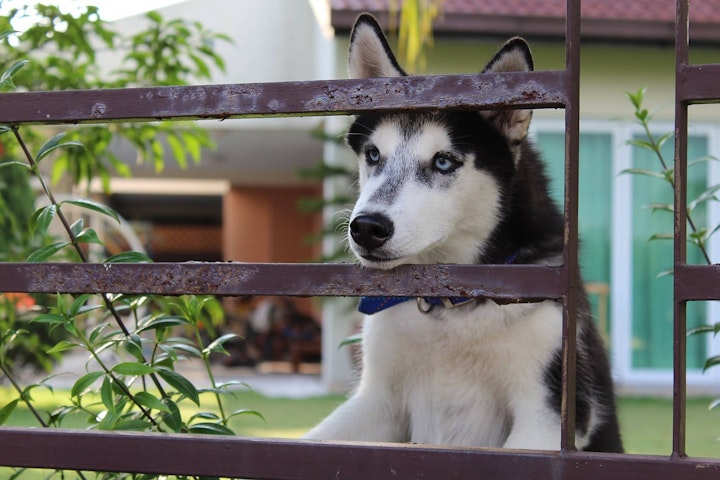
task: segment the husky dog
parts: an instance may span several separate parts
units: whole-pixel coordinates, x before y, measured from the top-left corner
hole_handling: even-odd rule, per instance
[[[562,306],[558,301],[547,300],[539,303],[499,305],[490,300],[474,299],[455,305],[452,299],[429,299],[365,298],[360,307],[366,314],[362,337],[363,366],[360,384],[353,396],[305,436],[311,439],[426,443],[444,445],[556,450],[560,449],[561,357]],[[360,193],[349,223],[349,245],[361,264],[369,268],[388,269],[404,264],[439,263],[464,264],[558,264],[563,248],[563,219],[548,195],[548,182],[539,156],[527,139],[531,110],[509,110],[474,112],[362,114],[354,120],[346,140],[358,156]],[[576,444],[580,450],[618,452],[623,450],[617,421],[612,381],[606,354],[590,317],[587,299],[583,291],[579,304],[577,341]],[[352,78],[404,76],[379,25],[371,15],[360,15],[352,31],[349,55],[349,70]],[[532,71],[532,55],[524,39],[510,39],[485,67],[484,72]]]

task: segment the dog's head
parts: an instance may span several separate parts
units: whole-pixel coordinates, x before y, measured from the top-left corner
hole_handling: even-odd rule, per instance
[[[370,267],[386,269],[408,263],[475,263],[482,254],[487,240],[500,222],[502,202],[513,176],[520,153],[520,145],[526,138],[531,116],[530,110],[500,110],[496,111],[396,114],[368,114],[357,116],[348,133],[347,142],[359,157],[360,194],[350,219],[349,236],[351,248],[362,264]],[[352,30],[349,57],[350,78],[394,77],[406,75],[396,60],[380,27],[371,15],[361,15]],[[515,38],[507,42],[490,61],[482,72],[530,71],[533,67],[529,46],[521,39]]]

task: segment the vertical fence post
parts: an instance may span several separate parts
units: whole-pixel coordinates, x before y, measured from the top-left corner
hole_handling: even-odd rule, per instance
[[[578,190],[579,168],[579,108],[580,34],[580,1],[568,1],[566,16],[566,67],[565,76],[566,80],[567,102],[565,106],[565,155],[564,244],[563,258],[564,262],[565,288],[563,315],[563,344],[561,424],[561,449],[564,453],[575,449],[576,382],[577,316],[577,293],[579,276],[578,257]]]
[[[688,105],[679,95],[682,68],[688,64],[689,25],[688,10],[688,0],[677,0],[675,28],[676,66],[675,79],[676,85],[674,173],[675,190],[674,195],[674,268],[686,264],[687,212],[687,139]],[[674,299],[673,306],[674,329],[673,354],[674,358],[673,405],[673,434],[672,445],[673,457],[686,457],[685,444],[686,390],[686,301],[677,295],[677,277],[674,276]]]

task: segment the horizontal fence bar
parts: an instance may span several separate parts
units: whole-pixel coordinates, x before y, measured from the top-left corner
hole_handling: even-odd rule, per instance
[[[678,101],[690,103],[700,103],[711,102],[716,103],[720,96],[720,64],[707,64],[685,65],[682,64],[677,66],[677,70],[676,93]]]
[[[220,119],[267,116],[337,115],[374,111],[404,110],[411,111],[448,109],[513,108],[562,108],[566,103],[566,71],[538,71],[465,75],[421,76],[359,80],[330,80],[322,81],[163,87],[43,92],[3,93],[0,105],[0,124],[21,124],[101,123],[125,120],[200,119]]]
[[[472,449],[451,449],[419,445],[352,443],[335,444],[273,439],[254,439],[238,437],[95,432],[73,430],[1,428],[0,433],[0,465],[22,467],[185,475],[224,476],[239,478],[300,480],[307,479],[330,478],[345,480],[390,479],[456,479],[481,478],[504,479],[544,479],[561,478],[565,480],[596,478],[643,480],[667,478],[717,479],[720,474],[720,460],[649,456]]]
[[[185,263],[108,264],[45,263],[41,264],[11,263],[0,263],[0,292],[59,293],[109,293],[178,295],[185,294],[235,295],[345,296],[399,296],[488,297],[503,303],[509,303],[523,300],[558,299],[564,295],[563,267],[530,265],[404,265],[390,271],[368,269],[349,264],[264,264],[231,262],[215,263],[189,262]]]
[[[720,265],[676,265],[674,270],[675,286],[675,293],[677,301],[697,301],[720,300]]]

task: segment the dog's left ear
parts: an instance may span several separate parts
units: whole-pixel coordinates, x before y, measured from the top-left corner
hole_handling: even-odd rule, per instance
[[[483,70],[483,73],[500,72],[527,72],[533,70],[533,58],[528,44],[522,38],[516,37],[509,40],[496,54]],[[511,148],[517,157],[517,147],[527,136],[533,110],[495,110],[495,111],[482,111],[483,116],[496,126],[507,139]]]
[[[351,34],[349,56],[349,77],[355,79],[360,79],[380,77],[386,77],[405,76],[406,74],[399,65],[389,46],[388,42],[380,26],[373,16],[369,14],[361,14],[356,21]]]

